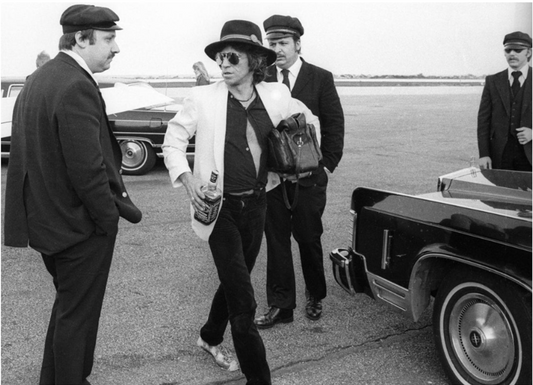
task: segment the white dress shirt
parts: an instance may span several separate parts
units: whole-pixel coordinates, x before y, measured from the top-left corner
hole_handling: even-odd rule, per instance
[[[289,73],[289,77],[290,88],[292,92],[292,90],[296,81],[298,75],[302,66],[302,62],[300,58],[298,58],[293,65],[289,68],[288,67]],[[277,67],[277,76],[278,82],[283,82],[283,75],[281,72],[281,68]]]
[[[508,68],[508,76],[510,85],[512,86],[514,79],[512,75],[512,73],[516,71],[520,71],[522,73],[520,77],[519,78],[520,86],[522,86],[527,78],[529,71],[529,65],[527,62],[521,69],[517,70],[511,69],[513,68]]]

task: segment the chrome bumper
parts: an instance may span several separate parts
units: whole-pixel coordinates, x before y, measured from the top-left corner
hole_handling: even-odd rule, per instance
[[[351,248],[349,249],[338,248],[332,251],[329,256],[332,262],[333,275],[336,281],[344,290],[353,295],[364,291],[362,283],[356,278],[356,269],[355,262],[361,261],[362,257],[358,256]]]

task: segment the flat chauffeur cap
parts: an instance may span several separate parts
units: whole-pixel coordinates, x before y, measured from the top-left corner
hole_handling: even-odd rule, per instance
[[[519,49],[530,48],[532,47],[532,39],[528,34],[518,31],[506,35],[503,42],[505,48],[515,48]]]
[[[300,38],[304,33],[304,29],[299,19],[289,16],[273,15],[264,21],[263,25],[265,30],[267,39],[278,39],[288,37],[293,37]]]
[[[65,10],[61,17],[60,22],[63,28],[63,34],[90,29],[109,31],[123,29],[114,22],[119,21],[118,15],[109,8],[90,5],[73,5]]]

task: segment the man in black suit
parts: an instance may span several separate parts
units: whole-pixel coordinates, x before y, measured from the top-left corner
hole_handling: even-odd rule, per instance
[[[302,267],[306,288],[306,317],[312,320],[318,320],[322,313],[322,300],[327,295],[321,238],[323,232],[322,217],[325,208],[328,177],[336,168],[342,156],[344,140],[344,113],[335,86],[332,74],[328,71],[308,63],[300,57],[301,39],[305,29],[296,17],[274,15],[264,21],[264,26],[270,47],[277,53],[276,65],[269,67],[266,81],[275,82],[282,82],[290,88],[293,97],[301,101],[319,118],[321,131],[321,149],[323,157],[317,170],[296,181],[294,176],[286,176],[282,183],[286,188],[289,200],[293,200],[298,186],[298,199],[296,207],[292,211],[285,206],[281,185],[267,193],[267,215],[265,231],[267,244],[267,298],[269,310],[266,314],[256,319],[256,323],[261,329],[269,328],[278,323],[292,322],[296,301],[295,277],[291,249],[291,235],[293,235],[299,246]]]
[[[503,42],[505,55],[509,68],[494,75],[487,76],[479,108],[477,130],[479,154],[479,164],[481,168],[532,171],[531,161],[532,149],[531,143],[532,135],[532,76],[529,64],[531,58],[532,38],[528,35],[518,31],[506,35]]]
[[[4,235],[5,246],[30,247],[41,253],[46,268],[52,276],[56,292],[47,334],[39,384],[89,384],[87,377],[91,374],[99,320],[118,228],[119,216],[137,224],[141,219],[141,212],[131,201],[120,174],[121,151],[109,124],[104,102],[93,74],[107,70],[119,49],[115,40],[118,17],[111,9],[89,5],[72,5],[62,15],[60,21],[63,31],[59,44],[61,52],[29,76],[16,102],[13,115],[12,138],[6,185]]]

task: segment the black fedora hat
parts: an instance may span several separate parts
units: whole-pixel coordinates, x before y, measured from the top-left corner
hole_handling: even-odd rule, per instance
[[[267,65],[273,64],[276,60],[276,53],[272,50],[263,46],[262,43],[262,37],[260,28],[255,24],[251,22],[243,20],[232,20],[225,23],[222,29],[219,41],[209,44],[204,51],[214,61],[217,53],[226,46],[231,45],[231,43],[240,43],[249,45],[261,53],[267,55]]]

